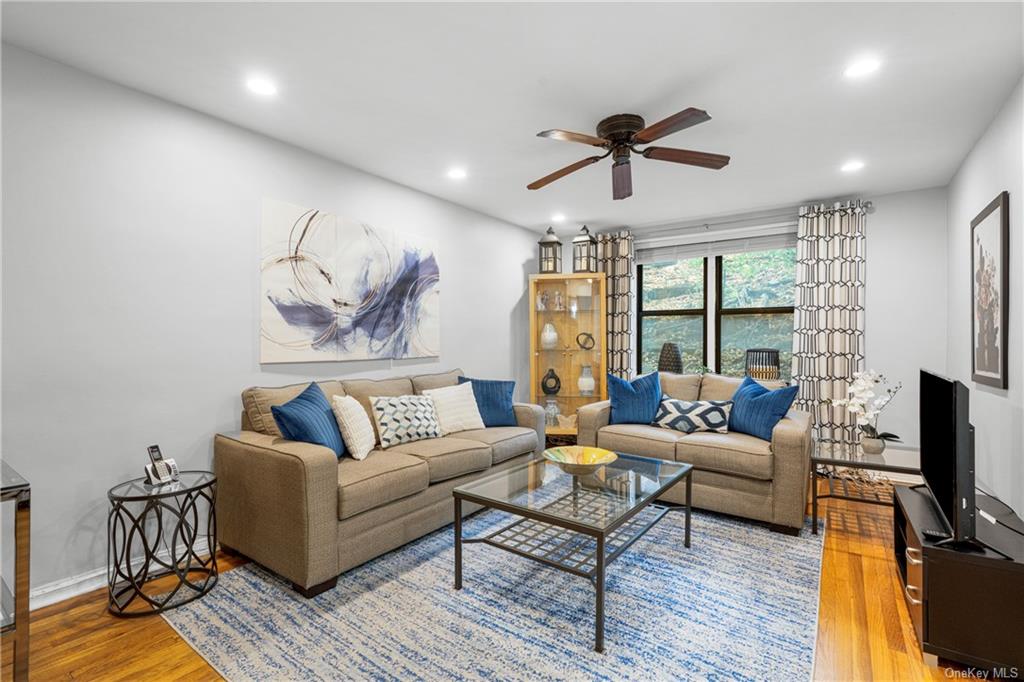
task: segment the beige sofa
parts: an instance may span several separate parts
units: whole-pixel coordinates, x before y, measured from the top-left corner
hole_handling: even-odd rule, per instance
[[[295,589],[309,598],[336,585],[338,575],[453,521],[452,488],[475,478],[526,461],[544,447],[544,414],[538,405],[514,404],[517,426],[486,428],[372,451],[365,460],[357,461],[347,455],[339,460],[327,447],[282,439],[269,408],[289,401],[304,390],[308,382],[277,388],[251,388],[243,392],[242,431],[214,437],[214,466],[218,481],[218,534],[223,548],[241,553],[291,581]],[[317,382],[328,397],[345,394],[355,397],[369,413],[369,397],[406,395],[457,383],[460,369],[448,373],[381,380],[360,379]],[[464,515],[478,509],[472,505],[463,505]]]
[[[812,442],[810,413],[792,410],[775,426],[770,442],[745,434],[702,432],[689,434],[650,425],[627,424],[609,425],[610,402],[604,401],[581,407],[578,412],[579,445],[593,445],[621,452],[693,464],[693,503],[696,507],[768,522],[773,530],[797,535],[804,522]],[[729,400],[743,380],[713,374],[682,375],[659,373],[663,394],[682,400]],[[684,503],[685,488],[677,485],[663,497],[671,502]],[[783,386],[778,382],[761,382],[770,388]]]

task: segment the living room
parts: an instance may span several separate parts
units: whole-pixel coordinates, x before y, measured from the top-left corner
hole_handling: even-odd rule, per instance
[[[1024,4],[1004,3],[189,3],[5,2],[2,7],[2,272],[0,446],[2,469],[3,679],[925,679],[1021,677],[1024,669],[1024,236]]]

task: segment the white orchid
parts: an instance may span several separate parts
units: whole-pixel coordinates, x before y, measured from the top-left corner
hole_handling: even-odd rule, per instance
[[[889,433],[877,433],[877,419],[879,415],[902,387],[902,383],[898,383],[893,387],[886,388],[881,395],[877,394],[876,389],[887,384],[887,380],[883,375],[871,370],[866,372],[858,372],[853,375],[853,380],[848,387],[846,398],[835,399],[831,401],[834,405],[844,406],[850,414],[855,415],[857,424],[867,437],[888,440],[899,440],[897,435]]]

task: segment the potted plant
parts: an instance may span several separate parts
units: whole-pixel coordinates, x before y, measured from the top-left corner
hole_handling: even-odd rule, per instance
[[[860,441],[862,449],[866,454],[880,454],[885,450],[886,441],[899,442],[900,438],[895,433],[878,431],[877,422],[880,414],[902,387],[901,382],[889,387],[887,378],[873,371],[859,372],[853,375],[854,379],[847,391],[848,398],[833,400],[834,404],[846,407],[848,411],[856,416],[857,424],[862,436]]]

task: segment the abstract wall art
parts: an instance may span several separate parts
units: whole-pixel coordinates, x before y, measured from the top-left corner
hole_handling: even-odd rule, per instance
[[[1007,300],[1009,284],[1009,194],[1004,191],[991,202],[971,223],[972,269],[972,379],[976,382],[1004,389],[1008,387],[1006,366],[1008,357],[1007,334],[1009,322]]]
[[[440,276],[435,249],[430,241],[417,236],[384,230],[329,213],[268,199],[262,203],[260,318],[261,330],[260,362],[265,363],[311,362],[430,357],[440,354]]]

